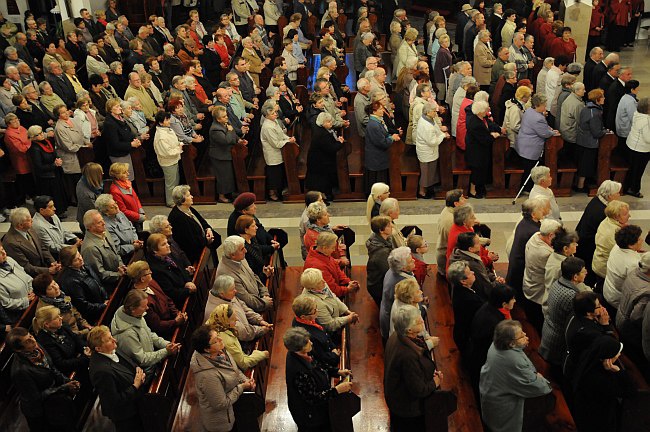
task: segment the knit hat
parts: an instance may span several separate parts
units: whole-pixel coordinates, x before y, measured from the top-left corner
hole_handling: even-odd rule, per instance
[[[245,209],[252,205],[256,200],[256,195],[250,192],[246,192],[241,194],[235,199],[233,203],[235,210],[240,211]]]

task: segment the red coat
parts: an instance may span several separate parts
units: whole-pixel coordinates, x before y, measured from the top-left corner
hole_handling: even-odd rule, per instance
[[[551,33],[547,37],[544,43],[544,52],[546,57],[553,57],[552,49],[553,45],[558,38],[555,34]]]
[[[315,247],[317,238],[320,233],[313,229],[308,229],[304,235],[303,240],[305,247],[308,251]],[[337,260],[341,258],[341,256],[345,256],[345,253],[337,249],[330,255]]]
[[[629,22],[629,15],[631,7],[629,0],[612,0],[609,5],[610,11],[608,18],[612,24],[620,26],[627,26]]]
[[[446,260],[447,258],[445,273],[448,268],[450,263],[449,259],[456,245],[458,236],[460,233],[467,232],[472,232],[473,229],[468,228],[464,225],[459,226],[453,223],[449,232],[447,245]],[[491,266],[493,261],[488,257],[488,250],[483,246],[481,246],[480,255],[482,261],[486,267]]]
[[[543,22],[540,26],[538,34],[539,36],[538,40],[535,40],[535,45],[540,53],[542,58],[548,56],[545,49],[545,45],[548,39],[556,36],[552,32],[552,24],[547,22]]]
[[[465,140],[467,132],[466,119],[466,107],[472,104],[473,100],[466,98],[464,98],[461,104],[457,123],[456,136],[456,144],[460,149],[465,150],[466,146]]]
[[[140,210],[142,206],[136,192],[132,187],[132,194],[124,194],[114,182],[110,188],[110,192],[119,208],[132,223],[137,223],[140,219]]]
[[[546,21],[546,19],[542,17],[536,17],[532,22],[530,30],[530,34],[534,36],[536,44],[537,44],[540,38],[539,36],[541,27]]]
[[[12,128],[8,127],[6,130],[4,139],[11,163],[17,175],[18,174],[28,174],[32,172],[30,161],[27,152],[31,146],[31,142],[28,138],[26,129],[22,126],[18,128]]]
[[[347,293],[350,280],[340,268],[338,262],[330,256],[327,256],[319,252],[314,249],[310,249],[304,265],[304,269],[311,268],[316,268],[322,271],[323,277],[328,286],[333,293],[339,297],[344,297]]]
[[[165,338],[170,337],[175,327],[178,325],[175,319],[179,312],[174,303],[162,290],[156,281],[152,280],[149,284],[149,288],[153,291],[154,295],[148,294],[148,309],[145,316],[145,320],[152,331]]]
[[[549,56],[556,58],[562,55],[566,56],[570,61],[573,61],[575,57],[577,48],[577,44],[575,43],[574,39],[570,38],[569,41],[566,41],[562,38],[555,38],[552,42],[550,47]]]
[[[589,36],[599,36],[603,30],[596,30],[596,27],[604,27],[604,13],[602,12],[602,8],[598,7],[598,8],[592,10],[590,25]]]
[[[415,262],[415,268],[413,271],[413,273],[421,288],[422,288],[426,277],[428,273],[428,265],[423,261],[416,258],[414,254],[411,254]]]

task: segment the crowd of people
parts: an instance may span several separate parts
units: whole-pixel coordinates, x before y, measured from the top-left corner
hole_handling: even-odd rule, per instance
[[[438,180],[439,144],[453,136],[471,171],[469,190],[447,190],[435,251],[438,273],[451,284],[455,340],[480,405],[484,422],[492,430],[521,430],[524,400],[551,392],[550,380],[560,383],[579,429],[616,431],[619,400],[632,394],[633,383],[618,361],[622,351],[645,369],[650,358],[650,309],[646,309],[650,260],[643,252],[642,228],[630,223],[630,206],[618,198],[624,193],[641,198],[641,179],[650,156],[648,127],[650,100],[637,98],[640,84],[615,53],[632,42],[643,2],[594,2],[585,66],[576,56],[577,45],[552,4],[539,1],[461,5],[453,44],[442,15],[431,11],[421,32],[411,25],[401,2],[329,2],[233,1],[212,26],[202,24],[198,10],[189,11],[188,20],[170,31],[164,17],[152,15],[135,31],[114,0],[108,0],[106,10],[80,10],[72,31],[59,38],[45,18],[26,15],[23,32],[7,21],[0,28],[3,70],[0,89],[3,174],[12,167],[14,190],[0,192],[0,208],[9,209],[10,228],[0,246],[0,325],[7,348],[13,350],[12,380],[31,384],[16,387],[31,431],[71,429],[74,418],[51,412],[52,398],[64,399],[90,386],[98,393],[103,412],[120,431],[142,430],[138,403],[165,358],[190,349],[201,424],[205,430],[237,430],[234,405],[244,391],[254,391],[257,384],[244,373],[270,357],[270,352],[255,349],[255,342],[274,329],[270,313],[277,305],[265,282],[275,271],[268,259],[289,242],[282,230],[266,230],[256,215],[258,199],[281,200],[287,182],[281,148],[297,142],[292,129],[298,122],[311,129],[312,140],[307,160],[305,207],[299,223],[304,264],[291,328],[282,336],[286,350],[286,385],[290,412],[301,430],[329,430],[328,401],[352,390],[349,370],[339,368],[341,329],[364,319],[346,305],[347,294],[363,289],[376,301],[379,330],[384,347],[384,393],[394,431],[424,430],[423,400],[441,390],[444,375],[430,355],[440,341],[425,330],[429,300],[422,294],[427,275],[428,242],[411,227],[399,230],[400,203],[389,195],[389,149],[398,140],[414,146],[420,166],[419,197],[430,197]],[[502,135],[510,141],[511,156],[523,167],[522,185],[529,194],[507,246],[509,268],[504,278],[494,272],[499,255],[490,250],[489,228],[479,222],[467,198],[484,198],[491,176],[492,142]],[[338,192],[336,156],[350,132],[363,138],[363,170],[369,228],[366,288],[350,278],[345,226],[331,226],[327,204]],[[577,164],[576,192],[594,185],[599,138],[613,132],[630,167],[625,183],[602,182],[574,232],[563,226],[561,210],[553,195],[550,169],[538,164],[547,138],[562,136],[564,156]],[[216,201],[233,205],[224,241],[195,207],[190,187],[182,184],[181,154],[190,150],[208,158],[216,180]],[[194,329],[191,348],[170,341],[175,329],[189,320],[182,304],[198,290],[192,279],[204,247],[220,258],[204,312],[205,325]],[[236,145],[260,146],[266,169],[266,198],[238,190],[231,149]],[[133,151],[142,147],[146,175],[163,179],[167,215],[148,215],[137,195]],[[529,339],[510,313],[517,302],[542,338],[538,353],[551,365],[549,377],[540,375],[524,352]],[[320,44],[320,62],[306,106],[298,98],[299,70],[311,67],[314,44]],[[96,325],[120,279],[129,278],[133,286],[108,325]],[[346,37],[351,34],[356,94],[335,73],[345,63]],[[31,330],[13,326],[34,301],[37,309]],[[62,228],[68,206],[76,206],[79,233]],[[93,149],[96,161],[80,164],[80,149]],[[600,46],[603,31],[608,56]]]

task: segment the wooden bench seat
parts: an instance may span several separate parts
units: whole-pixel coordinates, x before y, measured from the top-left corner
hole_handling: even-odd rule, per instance
[[[623,184],[629,167],[622,157],[617,149],[618,143],[617,137],[612,133],[608,133],[600,139],[598,151],[597,184],[595,188],[591,189],[589,195],[592,196],[596,195],[598,186],[605,180],[614,180]]]

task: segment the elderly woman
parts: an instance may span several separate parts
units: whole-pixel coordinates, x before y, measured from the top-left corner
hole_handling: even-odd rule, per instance
[[[157,159],[158,163],[163,171],[165,188],[165,199],[167,207],[173,207],[172,195],[172,191],[179,184],[180,180],[179,162],[183,151],[183,144],[179,141],[177,136],[171,128],[171,114],[160,110],[156,115],[156,130],[153,142],[153,146]]]
[[[88,369],[90,351],[86,346],[85,342],[81,336],[73,332],[69,326],[63,323],[61,312],[56,306],[45,306],[38,310],[33,321],[33,330],[40,346],[45,349],[51,358],[54,366],[60,371],[68,376],[72,371],[84,375]]]
[[[135,250],[141,249],[143,245],[142,241],[138,239],[138,235],[135,228],[118,206],[112,195],[108,194],[102,194],[96,198],[95,205],[102,215],[106,226],[106,231],[109,233],[117,251],[125,263],[129,261]]]
[[[547,101],[546,97],[542,94],[535,94],[531,99],[532,106],[526,110],[522,116],[519,132],[514,147],[515,152],[518,154],[522,162],[524,170],[522,176],[523,181],[526,181],[531,170],[540,159],[543,151],[546,140],[554,135],[558,136],[559,132],[549,127],[545,117]],[[532,187],[532,183],[527,183],[523,186],[525,191],[529,191]]]
[[[308,221],[303,239],[303,243],[308,253],[315,245],[317,239],[322,232],[327,232],[335,234],[334,229],[343,228],[339,225],[330,228],[330,214],[325,204],[318,201],[309,205],[307,209],[307,213]],[[345,249],[345,245],[337,246],[330,255],[341,265],[349,265],[349,261],[346,257]]]
[[[402,246],[406,246],[406,240],[403,233],[398,229],[394,221],[398,219],[400,215],[400,208],[398,200],[394,198],[386,198],[382,203],[379,214],[382,216],[386,216],[390,217],[392,226],[391,241],[393,248],[401,247]]]
[[[603,108],[605,101],[605,95],[603,89],[594,89],[588,93],[588,101],[584,109],[581,110],[577,126],[576,152],[578,163],[578,178],[577,187],[579,191],[586,192],[585,185],[585,178],[597,178],[597,163],[599,140],[609,131],[604,127],[603,116]]]
[[[138,232],[143,231],[143,224],[146,219],[146,215],[138,196],[129,179],[130,173],[130,169],[129,164],[118,162],[110,165],[109,174],[113,181],[110,188],[110,192],[118,206],[119,210],[125,214],[129,221],[131,221]]]
[[[233,127],[229,122],[226,108],[221,106],[216,106],[212,112],[214,120],[209,130],[210,142],[208,152],[211,162],[217,183],[218,202],[225,203],[232,202],[227,196],[236,193],[237,189],[232,158],[232,149],[239,141],[243,144],[247,144],[247,140],[238,140],[237,135]]]
[[[90,76],[94,74],[99,75],[110,72],[110,67],[99,54],[98,46],[94,43],[87,43],[87,55],[86,62],[87,76]]]
[[[31,167],[28,155],[28,151],[31,145],[27,131],[20,123],[20,121],[15,114],[11,113],[6,115],[4,119],[7,126],[4,137],[4,141],[5,147],[9,155],[9,159],[16,175],[16,204],[20,204],[25,196],[31,196],[34,191],[34,184]]]
[[[269,198],[273,201],[278,201],[282,190],[286,182],[283,158],[281,150],[287,143],[296,144],[296,137],[289,137],[277,121],[278,115],[277,111],[278,107],[273,103],[269,104],[265,104],[262,108],[261,112],[264,117],[260,134],[266,167],[267,188],[269,191]]]
[[[541,306],[546,293],[545,282],[545,270],[547,262],[553,251],[552,242],[561,225],[557,220],[546,218],[541,221],[539,230],[527,242],[525,248],[525,266],[523,278],[522,289],[525,298],[522,302],[529,320],[541,334],[541,325],[543,322],[543,315]]]
[[[303,260],[306,259],[307,253],[307,249],[304,244],[304,237],[307,231],[307,227],[309,223],[309,218],[308,213],[309,205],[315,202],[319,202],[324,203],[323,195],[320,191],[313,190],[305,192],[305,207],[301,216],[299,224],[299,232],[301,243],[301,251]]]
[[[542,396],[552,391],[550,384],[535,368],[524,352],[524,348],[528,345],[528,338],[523,331],[519,322],[512,320],[505,320],[496,325],[493,342],[489,349],[486,363],[481,370],[480,377],[480,389],[482,413],[482,418],[491,430],[510,431],[521,430],[523,423],[524,403],[526,398],[532,398]]]
[[[338,367],[340,360],[340,355],[341,351],[336,346],[328,334],[321,325],[317,323],[316,318],[318,314],[318,308],[315,300],[307,296],[300,295],[293,300],[292,309],[295,315],[291,327],[302,328],[308,331],[310,339],[313,343],[311,354],[315,360],[329,367]]]
[[[56,368],[50,355],[41,347],[33,336],[25,328],[17,327],[8,332],[5,345],[15,353],[11,369],[11,382],[22,384],[16,386],[21,408],[30,430],[46,430],[50,429],[75,430],[74,420],[66,417],[54,419],[49,419],[45,412],[48,401],[44,396],[60,391],[68,395],[75,395],[81,386],[77,380],[71,381]],[[71,397],[58,399],[64,406],[57,407],[62,413],[73,409]]]
[[[78,99],[72,120],[79,131],[81,131],[83,135],[83,145],[87,145],[95,138],[101,135],[99,117],[102,119],[101,123],[103,124],[103,117],[97,115],[96,109],[91,108],[91,100],[87,97],[83,97]],[[61,112],[59,108],[54,110],[55,115],[60,118]],[[78,162],[75,169],[79,170]]]
[[[466,123],[468,115],[471,115],[471,104],[475,101],[479,100],[476,96],[479,92],[479,87],[476,85],[469,85],[465,91],[465,95],[460,105],[456,130],[456,144],[459,149],[464,150],[466,149],[467,124]],[[484,101],[488,102],[489,96],[485,91],[486,97]]]
[[[195,268],[191,267],[184,268],[181,263],[175,261],[171,254],[171,249],[165,235],[161,234],[151,234],[147,240],[147,261],[150,265],[153,277],[168,296],[172,298],[178,309],[182,308],[186,298],[195,292],[197,288],[192,281],[191,269],[192,273]]]
[[[427,75],[426,80],[427,82],[418,83],[418,81],[414,79],[409,86],[411,87],[410,92],[410,107],[406,107],[405,112],[408,112],[408,123],[405,141],[406,144],[415,144],[418,122],[422,116],[424,107],[427,102],[433,102],[437,111],[438,106],[432,96],[432,88]]]
[[[193,203],[193,197],[190,191],[190,187],[186,185],[175,186],[172,192],[172,199],[175,205],[169,213],[169,221],[174,228],[173,237],[192,264],[196,263],[199,259],[204,248],[207,247],[216,251],[221,242],[221,236],[214,232],[206,220],[201,216],[197,210],[192,207]]]
[[[141,146],[141,141],[131,130],[124,118],[120,99],[110,99],[106,104],[106,110],[107,114],[102,135],[107,146],[109,158],[112,163],[125,163],[132,167],[132,162],[130,153],[133,149]],[[132,181],[134,178],[131,174],[128,179]]]
[[[453,58],[449,48],[451,43],[450,36],[446,34],[439,37],[440,48],[437,53],[435,62],[433,66],[433,71],[434,81],[437,90],[436,99],[440,102],[445,101],[447,96],[447,82],[450,76],[450,69],[452,65]]]
[[[388,262],[388,256],[394,247],[391,241],[393,226],[390,217],[386,216],[376,216],[372,218],[370,225],[372,233],[366,242],[366,247],[368,251],[367,276],[367,288],[368,292],[376,303],[378,307],[381,305],[384,276],[389,269]]]
[[[426,301],[418,283],[411,278],[407,278],[399,282],[395,286],[395,300],[392,306],[390,314],[391,320],[390,319],[389,337],[394,333],[394,319],[402,308],[412,306],[417,307],[420,311],[423,319],[427,319],[427,307],[428,299]],[[426,343],[429,350],[435,348],[438,344],[439,338],[430,336],[426,330],[421,333]]]
[[[85,228],[83,224],[83,216],[87,211],[95,208],[95,201],[99,195],[103,193],[103,170],[101,165],[93,162],[88,162],[83,168],[81,172],[82,174],[80,179],[76,186],[77,206],[77,220],[82,231],[85,232]]]
[[[369,194],[372,185],[378,182],[388,183],[389,177],[388,169],[389,167],[389,150],[393,142],[399,141],[401,137],[397,134],[390,134],[387,126],[383,118],[386,110],[381,101],[378,100],[365,107],[369,117],[366,128],[365,143],[365,172],[364,177],[366,184],[366,190]]]
[[[447,242],[447,250],[446,254],[447,268],[449,267],[449,260],[452,253],[456,246],[457,238],[460,233],[465,232],[474,231],[474,226],[480,223],[479,222],[470,204],[466,204],[462,206],[455,207],[453,211],[453,223],[449,231]],[[487,268],[491,268],[492,262],[498,260],[498,254],[489,251],[483,245],[481,247],[479,255],[484,264]]]
[[[314,299],[318,307],[318,314],[315,320],[329,333],[333,333],[337,332],[343,327],[348,324],[358,322],[359,316],[354,312],[350,311],[346,305],[334,295],[324,280],[321,270],[314,268],[307,268],[303,272],[299,281],[303,287],[302,294]]]
[[[626,141],[628,153],[628,159],[630,162],[630,170],[627,175],[626,179],[628,187],[627,193],[638,198],[644,198],[640,192],[641,180],[650,157],[650,99],[644,97],[638,102],[637,109],[634,113],[629,134]]]
[[[373,184],[369,195],[367,200],[366,213],[366,217],[369,224],[372,218],[379,215],[380,207],[383,201],[390,196],[390,188],[388,184],[380,182]]]
[[[424,399],[439,389],[443,379],[443,373],[438,371],[422,335],[425,327],[419,308],[412,306],[404,306],[396,311],[393,321],[395,330],[387,342],[384,357],[384,395],[390,414],[391,430],[398,432],[404,432],[418,430],[425,430]]]
[[[575,145],[577,141],[577,129],[578,121],[580,117],[580,113],[585,106],[583,99],[585,94],[585,85],[581,82],[575,82],[571,88],[571,94],[568,95],[561,106],[560,114],[555,121],[560,123],[558,128],[565,142],[565,146],[575,150]]]
[[[61,291],[59,286],[50,274],[38,274],[32,281],[32,286],[34,293],[39,299],[37,306],[37,310],[48,305],[55,306],[60,310],[63,317],[63,322],[67,324],[75,333],[85,336],[92,327],[81,315],[71,303],[71,298]]]
[[[472,115],[467,117],[467,129],[465,161],[471,170],[470,179],[470,187],[469,196],[475,198],[484,198],[486,194],[486,190],[485,185],[489,182],[492,156],[492,144],[495,138],[499,137],[501,133],[495,131],[491,132],[490,126],[486,118],[491,108],[487,102],[476,102],[471,105]]]
[[[530,106],[529,102],[531,97],[531,89],[525,86],[519,86],[516,91],[514,98],[506,101],[505,104],[505,110],[503,126],[502,126],[505,130],[510,143],[510,146],[514,148],[516,145],[517,136],[520,130],[521,124],[521,119],[525,111]]]
[[[429,191],[436,181],[436,173],[439,154],[438,150],[440,144],[445,138],[449,138],[449,134],[442,131],[436,121],[437,117],[437,109],[435,105],[431,103],[426,103],[423,109],[423,113],[421,117],[417,122],[417,127],[415,136],[416,152],[420,165],[420,170],[421,174],[419,184],[419,196],[425,198]]]
[[[330,430],[330,424],[328,406],[328,401],[341,394],[351,391],[352,385],[350,379],[345,379],[333,388],[330,383],[332,377],[347,377],[351,374],[349,370],[339,370],[338,365],[332,366],[321,362],[310,354],[313,350],[313,344],[310,339],[310,334],[305,328],[293,327],[287,330],[283,336],[283,342],[288,351],[286,359],[286,381],[289,411],[300,430]]]
[[[401,35],[402,29],[400,22],[394,19],[390,24],[389,28],[390,36],[388,42],[388,47],[391,54],[391,63],[395,64],[399,49],[401,45],[403,40]]]
[[[410,248],[403,246],[392,250],[388,257],[388,262],[389,268],[384,278],[382,292],[382,299],[380,307],[380,314],[379,318],[380,324],[380,329],[383,341],[387,340],[389,336],[390,324],[390,314],[395,296],[395,285],[399,282],[407,278],[416,278],[412,273],[415,267],[415,262],[411,254]]]
[[[271,357],[269,351],[265,351],[253,350],[249,355],[244,352],[238,339],[236,327],[237,317],[234,313],[232,306],[225,304],[221,304],[214,309],[206,323],[207,326],[216,331],[222,340],[227,351],[232,357],[240,370],[245,371],[256,366],[259,363]]]
[[[192,266],[186,255],[177,242],[173,239],[173,228],[167,217],[163,215],[155,215],[149,222],[149,231],[151,234],[160,233],[166,236],[172,252],[171,255],[175,262],[180,263],[185,268]]]
[[[490,85],[492,68],[496,62],[495,56],[492,50],[488,45],[490,38],[490,32],[487,30],[482,30],[478,32],[477,39],[478,41],[474,50],[474,66],[477,83],[483,91],[488,91]]]
[[[333,128],[333,117],[328,113],[324,112],[319,114],[316,120],[316,126],[312,132],[311,144],[307,159],[307,175],[305,181],[305,186],[310,190],[318,190],[324,193],[326,199],[333,199],[333,194],[332,189],[338,187],[337,153],[343,146],[344,140],[344,136],[339,136]]]
[[[209,326],[205,325],[196,329],[192,335],[192,346],[194,350],[190,363],[190,368],[194,375],[195,388],[197,395],[202,429],[207,430],[230,431],[234,428],[235,418],[233,407],[244,391],[255,391],[255,380],[247,378],[235,364],[235,360],[230,352],[225,350],[224,342],[217,332]]]
[[[332,232],[322,231],[318,236],[315,242],[315,248],[310,248],[307,258],[305,262],[304,268],[316,268],[322,271],[323,277],[331,291],[339,297],[344,297],[348,292],[353,291],[359,288],[359,283],[356,281],[351,281],[349,277],[341,270],[340,261],[333,257],[333,253],[338,247],[338,237]]]
[[[410,28],[404,33],[404,38],[399,47],[394,63],[394,76],[399,76],[402,69],[406,66],[408,59],[414,59],[417,61],[419,57],[415,42],[416,42],[418,36],[418,32],[415,28]]]
[[[123,113],[123,118],[133,134],[142,141],[146,141],[150,138],[149,129],[146,118],[143,113],[141,104],[137,98],[134,96],[129,98],[125,101],[121,101],[121,105]]]
[[[616,232],[614,237],[616,244],[612,249],[607,260],[605,280],[603,286],[603,295],[608,304],[614,308],[618,309],[620,303],[623,284],[630,273],[639,267],[639,263],[643,254],[642,250],[644,241],[644,237],[642,237],[642,229],[636,225],[625,225]]]
[[[68,204],[64,183],[66,177],[60,167],[64,162],[57,153],[63,153],[64,148],[59,145],[55,152],[55,143],[43,130],[41,126],[33,125],[27,130],[27,135],[31,142],[31,146],[28,151],[32,165],[32,169],[36,179],[36,193],[39,195],[50,195],[53,199],[58,214],[64,217]]]
[[[551,213],[545,217],[551,218],[559,222],[562,222],[559,206],[553,192],[550,188],[553,180],[548,167],[540,165],[531,169],[531,179],[534,185],[530,192],[529,198],[535,198],[539,196],[546,197],[549,201],[551,207]]]
[[[70,296],[72,303],[81,314],[91,322],[97,322],[107,305],[108,301],[108,295],[98,274],[89,266],[86,266],[77,246],[67,246],[61,249],[59,257],[63,269],[57,278],[57,282],[65,293]]]
[[[198,143],[203,142],[204,138],[195,131],[201,129],[201,123],[195,124],[190,117],[186,114],[185,105],[182,98],[178,97],[171,97],[167,105],[167,109],[172,115],[170,122],[170,126],[176,135],[179,141],[184,144]]]
[[[245,240],[246,253],[245,258],[251,269],[260,279],[263,284],[266,283],[267,276],[270,276],[273,272],[273,267],[267,264],[271,255],[265,252],[265,248],[260,245],[256,236],[258,228],[254,217],[247,215],[242,215],[237,218],[235,226],[236,233]]]
[[[477,86],[476,79],[471,76],[465,76],[461,79],[459,87],[456,91],[453,97],[452,106],[451,133],[452,136],[456,137],[457,133],[460,113],[461,107],[466,96],[468,89],[473,86]]]
[[[607,262],[611,251],[615,245],[615,233],[622,227],[628,224],[630,217],[630,209],[628,204],[621,201],[615,200],[609,202],[605,209],[605,214],[606,218],[599,224],[595,237],[596,248],[593,255],[592,268],[593,272],[599,277],[605,279],[607,271]]]
[[[476,281],[475,273],[472,271],[468,262],[463,260],[459,260],[450,264],[446,276],[450,286],[453,291],[452,304],[454,315],[453,339],[460,352],[465,355],[471,347],[469,343],[470,333],[472,321],[478,309],[484,304],[486,299],[484,294],[479,294],[473,287]]]

